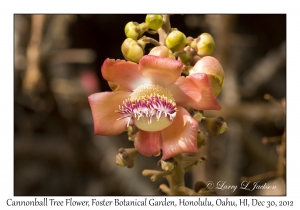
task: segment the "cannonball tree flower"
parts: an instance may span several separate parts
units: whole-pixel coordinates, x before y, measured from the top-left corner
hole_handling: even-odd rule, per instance
[[[134,142],[136,149],[142,154],[146,156],[158,156],[162,152],[162,159],[164,160],[185,152],[197,152],[197,139],[198,125],[197,121],[193,119],[185,108],[193,108],[199,110],[218,110],[221,108],[214,95],[208,78],[205,73],[196,73],[186,77],[180,76],[184,65],[175,59],[146,55],[141,58],[138,64],[129,61],[109,59],[106,59],[101,69],[103,78],[112,83],[121,87],[116,91],[95,93],[88,97],[92,112],[94,124],[94,133],[101,136],[116,135],[126,131],[128,125],[134,123],[139,129]]]

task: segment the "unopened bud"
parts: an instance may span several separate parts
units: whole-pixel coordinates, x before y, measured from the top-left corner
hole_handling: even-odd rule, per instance
[[[122,167],[126,167],[127,165],[127,161],[123,159],[122,155],[119,153],[118,155],[117,153],[116,160],[116,164]]]
[[[125,39],[121,47],[121,49],[122,53],[126,60],[131,61],[137,63],[138,63],[140,59],[141,59],[144,54],[144,50],[142,45],[140,44],[135,40],[131,38],[126,38],[128,39]]]
[[[189,74],[201,73],[205,73],[207,74],[209,79],[215,96],[216,96],[221,92],[224,82],[224,71],[221,65],[217,59],[211,56],[206,56],[202,58],[201,58],[190,71]]]
[[[140,35],[140,28],[138,23],[136,22],[131,22],[133,21],[129,22],[126,25],[124,30],[125,32],[126,37],[134,39],[138,39],[138,38]]]
[[[149,28],[154,30],[158,30],[162,25],[163,23],[163,19],[162,15],[160,15],[154,14],[156,15],[147,15],[145,21]]]
[[[132,168],[134,165],[134,163],[138,154],[138,151],[134,148],[126,149],[123,148],[119,149],[119,152],[116,157],[116,164],[120,166],[125,167]]]
[[[149,55],[152,55],[162,57],[175,59],[175,57],[171,50],[164,46],[157,46],[153,48],[149,53]]]
[[[213,37],[208,33],[203,33],[199,36],[200,40],[197,42],[196,46],[197,50],[197,54],[201,57],[208,56],[212,55],[212,54],[214,51],[215,43]]]
[[[196,52],[189,46],[186,46],[183,51],[178,52],[177,54],[180,61],[185,64],[188,65],[194,66],[196,62],[195,63],[194,57],[196,56]]]
[[[201,122],[207,127],[210,132],[212,136],[216,136],[221,134],[228,130],[227,124],[226,123],[224,119],[225,118],[219,117],[217,118],[203,118]]]
[[[177,52],[183,50],[186,44],[186,35],[181,32],[177,30],[176,30],[174,31],[173,31],[167,36],[166,41],[166,46],[171,50],[174,52]]]
[[[176,167],[177,163],[174,158],[170,158],[166,160],[160,160],[159,163],[160,167],[165,171],[171,171]]]
[[[141,39],[140,39],[138,40],[137,41],[138,45],[141,47],[143,48],[141,49],[144,49],[146,44],[148,44],[146,42]]]

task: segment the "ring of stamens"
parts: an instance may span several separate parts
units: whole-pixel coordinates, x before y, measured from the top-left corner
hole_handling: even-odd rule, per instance
[[[122,105],[119,105],[119,110],[115,111],[126,116],[119,118],[118,120],[129,117],[128,121],[127,126],[132,118],[136,126],[142,130],[152,132],[161,130],[169,126],[172,122],[176,115],[176,104],[172,94],[169,90],[162,87],[158,85],[141,85],[134,90],[128,99],[124,100]]]

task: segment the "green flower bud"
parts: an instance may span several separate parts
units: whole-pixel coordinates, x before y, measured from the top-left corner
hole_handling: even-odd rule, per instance
[[[137,41],[130,38],[126,38],[128,39],[125,39],[121,47],[121,49],[122,53],[126,60],[131,61],[137,63],[138,63],[140,59],[141,59],[144,54],[144,50],[142,45],[137,42]]]
[[[191,63],[189,62],[192,58],[193,57],[189,54],[191,53],[186,52],[180,52],[182,53],[178,54],[178,60],[187,65],[187,64]]]
[[[186,37],[182,32],[178,31],[173,31],[167,36],[166,41],[166,46],[171,50],[174,52],[177,52],[183,50],[186,44]]]
[[[124,31],[125,29],[125,33],[126,37],[134,39],[138,39],[138,38],[140,35],[140,28],[138,23],[136,22],[131,22],[133,21],[129,22],[126,25]]]
[[[175,59],[175,57],[171,50],[164,46],[157,46],[153,48],[149,53],[149,55],[152,55],[162,57],[170,58]]]
[[[196,46],[197,50],[197,54],[202,57],[207,56],[211,56],[214,51],[215,43],[213,37],[208,33],[203,33],[199,36],[200,40]]]
[[[219,117],[217,118],[203,118],[201,122],[207,127],[210,132],[212,136],[216,136],[223,133],[228,130],[227,124],[226,123],[224,119],[225,118]]]
[[[195,65],[194,58],[195,55],[196,57],[196,53],[190,46],[186,46],[183,51],[181,51],[177,53],[175,54],[177,54],[179,59],[177,60],[179,60],[183,63],[187,65],[191,65],[191,66]]]
[[[137,39],[138,46],[139,44],[142,48],[143,49],[144,49],[146,44],[148,44],[146,42],[140,39],[138,41]]]
[[[205,73],[207,74],[209,79],[215,96],[216,96],[221,92],[224,82],[224,71],[221,65],[217,59],[213,57],[209,56],[204,56],[206,57],[201,58],[190,71],[189,73],[190,75],[196,73]]]
[[[202,57],[211,55],[213,53],[215,44],[213,37],[208,33],[203,33],[195,39],[188,37],[187,42],[188,45],[196,51],[198,55]]]
[[[197,52],[197,39],[198,41],[201,39],[198,38],[196,39],[195,39],[187,44]]]
[[[145,21],[149,28],[154,30],[158,30],[163,24],[163,19],[162,15],[147,15]]]

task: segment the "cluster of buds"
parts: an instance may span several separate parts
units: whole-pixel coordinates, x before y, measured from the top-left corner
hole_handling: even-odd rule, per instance
[[[138,154],[139,154],[137,150],[135,148],[131,148],[123,149],[125,148],[120,148],[118,152],[119,152],[116,156],[116,164],[120,166],[125,167],[132,168],[134,165],[134,163]]]
[[[121,50],[126,60],[138,63],[144,54],[144,49],[147,42],[143,41],[142,37],[145,32],[150,30],[151,28],[151,31],[155,31],[159,29],[162,25],[163,24],[163,20],[162,15],[147,15],[145,19],[145,22],[139,24],[139,23],[131,21],[126,24],[125,29],[125,34],[127,38],[124,41],[122,45]]]
[[[159,42],[151,38],[145,36],[144,33],[147,32],[152,34],[159,33],[165,23],[162,15],[157,14],[153,15],[148,14],[145,19],[145,22],[139,23],[131,21],[126,24],[124,32],[125,31],[126,38],[121,46],[121,50],[125,59],[132,62],[139,63],[139,61],[145,54],[145,45],[151,43],[157,45],[152,48],[148,54],[163,57],[176,59],[182,62],[184,65],[183,73],[186,75],[190,75],[196,73],[206,73],[208,76],[215,96],[219,95],[224,83],[224,71],[221,65],[217,59],[211,56],[214,52],[215,42],[212,36],[208,33],[202,33],[196,38],[188,37],[176,28],[170,28],[166,34],[166,38],[164,42]]]

